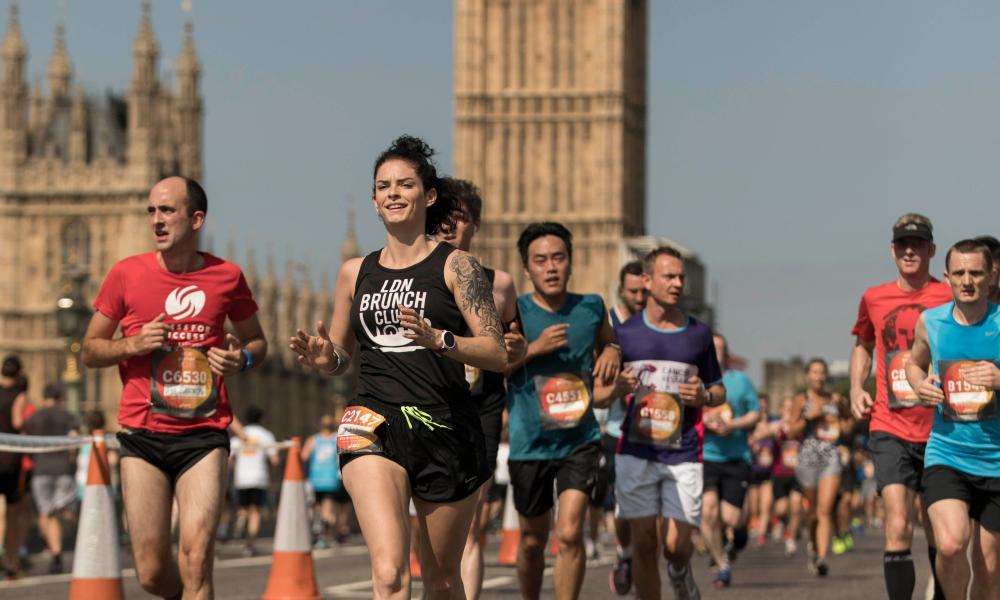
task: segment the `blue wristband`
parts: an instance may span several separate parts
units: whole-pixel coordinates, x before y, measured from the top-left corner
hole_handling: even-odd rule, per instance
[[[245,362],[241,369],[241,372],[248,370],[253,367],[253,361],[251,353],[246,348],[242,348],[241,351],[245,359]]]

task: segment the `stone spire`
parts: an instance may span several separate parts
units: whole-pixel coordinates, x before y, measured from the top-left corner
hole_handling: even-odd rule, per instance
[[[152,28],[150,0],[144,0],[142,6],[142,14],[139,31],[132,47],[133,70],[129,88],[128,105],[128,144],[129,152],[128,161],[133,172],[143,185],[152,183],[158,175],[155,171],[154,149],[156,148],[156,106],[158,45]]]
[[[356,237],[355,224],[355,213],[353,204],[348,208],[347,219],[347,226],[345,239],[341,247],[341,262],[343,263],[350,259],[361,255],[361,251]]]
[[[69,144],[69,156],[72,163],[79,164],[85,163],[87,159],[87,114],[88,110],[83,87],[77,84],[72,100],[71,109],[71,126]]]
[[[2,80],[0,84],[0,185],[11,185],[15,177],[15,170],[27,157],[27,128],[28,124],[27,87],[25,79],[25,67],[27,55],[27,47],[19,28],[18,17],[18,3],[14,0],[10,1],[9,25],[3,44],[3,57]]]
[[[65,44],[65,28],[61,19],[56,28],[55,45],[47,69],[47,73],[50,97],[54,101],[68,97],[70,89],[69,85],[73,70]]]
[[[199,87],[200,75],[200,66],[194,44],[190,1],[186,0],[181,4],[186,15],[184,37],[175,69],[177,93],[178,139],[179,160],[181,173],[191,178],[202,179],[202,162],[201,149],[203,114]]]
[[[4,82],[9,83],[13,81],[23,81],[24,77],[23,69],[25,60],[27,56],[27,46],[19,28],[18,16],[19,12],[18,1],[11,0],[9,7],[9,25],[3,46],[4,68]],[[14,72],[15,68],[20,72]]]

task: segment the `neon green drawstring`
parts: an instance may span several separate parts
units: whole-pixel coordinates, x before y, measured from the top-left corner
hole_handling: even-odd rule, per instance
[[[400,407],[401,412],[405,417],[409,429],[413,430],[413,426],[410,420],[411,417],[423,424],[432,431],[436,428],[448,429],[452,429],[450,426],[435,422],[430,414],[422,410],[416,406],[409,405]]]

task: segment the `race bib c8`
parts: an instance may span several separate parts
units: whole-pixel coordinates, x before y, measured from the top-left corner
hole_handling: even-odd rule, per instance
[[[890,409],[901,409],[924,405],[910,385],[906,377],[905,364],[910,355],[910,350],[904,351],[891,351],[885,353],[885,367],[886,387],[888,395],[888,405]]]
[[[995,392],[982,386],[972,384],[966,381],[965,372],[976,365],[977,361],[969,360],[942,360],[937,363],[945,399],[942,409],[944,419],[948,421],[968,422],[993,419],[997,417],[997,401]]]
[[[552,376],[536,375],[534,380],[541,422],[543,430],[557,430],[574,428],[578,425],[591,405],[591,397],[588,376],[583,373],[560,373]]]
[[[217,380],[208,363],[207,355],[208,347],[181,346],[160,348],[152,353],[151,386],[152,412],[179,418],[201,418],[210,417],[216,411],[217,395]]]
[[[348,406],[344,412],[338,428],[337,437],[337,446],[338,454],[358,454],[379,453],[383,450],[381,442],[375,431],[386,420],[383,416],[365,406]]]

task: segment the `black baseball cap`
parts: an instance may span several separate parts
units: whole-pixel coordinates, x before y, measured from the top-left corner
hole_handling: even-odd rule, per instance
[[[931,228],[925,224],[910,222],[893,229],[893,234],[892,241],[895,242],[905,238],[915,238],[931,242],[933,242],[933,236]]]

